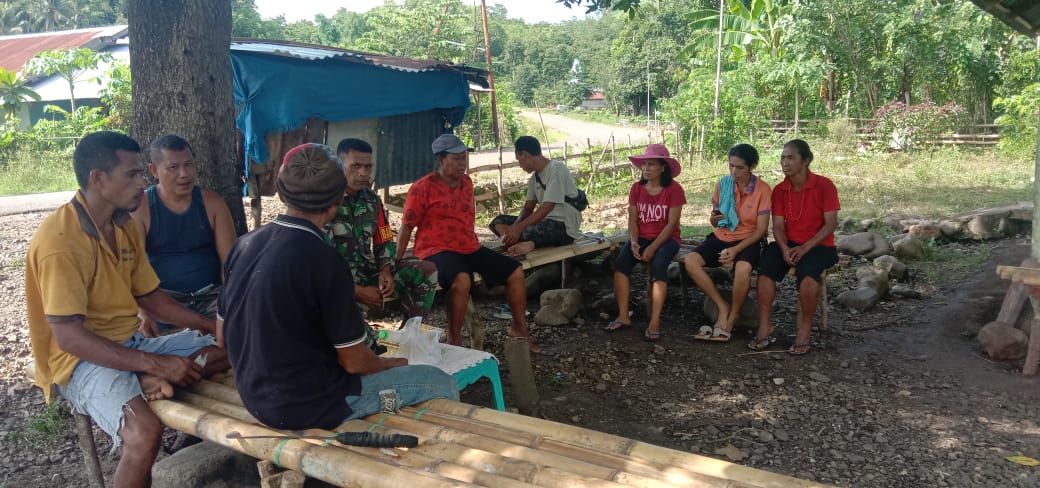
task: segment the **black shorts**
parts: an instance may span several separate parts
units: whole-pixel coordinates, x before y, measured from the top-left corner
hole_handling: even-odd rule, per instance
[[[812,249],[801,258],[795,267],[797,283],[800,284],[803,278],[808,276],[820,282],[824,271],[837,264],[839,258],[836,248],[820,245]],[[769,277],[778,283],[782,281],[791,268],[783,258],[781,250],[777,242],[768,244],[763,252],[758,274]],[[798,243],[791,241],[787,244],[791,247],[797,247]]]
[[[435,264],[437,268],[438,281],[442,289],[446,290],[450,288],[458,273],[468,273],[472,281],[474,272],[480,273],[483,280],[490,287],[505,283],[514,270],[521,266],[521,263],[505,255],[481,246],[475,253],[465,254],[449,251],[445,251],[429,256],[425,260]]]
[[[709,233],[703,242],[695,248],[692,252],[699,254],[705,263],[705,267],[719,267],[721,264],[719,260],[719,254],[724,250],[735,246],[742,241],[725,242],[720,239],[713,233]],[[765,237],[758,242],[749,246],[744,249],[735,257],[734,262],[743,261],[750,263],[752,270],[758,265],[762,251],[766,244]]]
[[[561,221],[545,218],[534,224],[527,226],[521,234],[520,241],[532,241],[536,248],[540,248],[567,245],[573,242],[573,238],[567,234],[566,224]],[[512,225],[516,222],[518,216],[508,215],[499,215],[493,219],[489,225],[490,230],[498,236],[495,226],[499,224]]]

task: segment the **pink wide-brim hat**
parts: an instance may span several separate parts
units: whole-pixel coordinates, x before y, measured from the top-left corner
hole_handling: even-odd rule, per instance
[[[671,176],[674,177],[680,175],[681,167],[678,161],[670,156],[669,150],[663,144],[649,144],[643,154],[629,157],[633,165],[642,170],[643,162],[648,159],[657,159],[666,161],[671,172]]]

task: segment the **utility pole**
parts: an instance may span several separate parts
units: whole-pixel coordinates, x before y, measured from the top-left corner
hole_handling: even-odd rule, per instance
[[[647,61],[647,117],[647,126],[649,131],[651,121],[651,96],[650,67],[650,63],[651,62]]]
[[[713,118],[717,119],[719,115],[719,99],[721,80],[721,56],[722,50],[724,10],[726,0],[720,0],[719,17],[719,26],[717,50],[717,62],[713,111]]]

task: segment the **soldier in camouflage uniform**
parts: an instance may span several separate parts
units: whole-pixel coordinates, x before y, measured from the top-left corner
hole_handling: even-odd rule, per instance
[[[381,307],[384,298],[390,297],[396,290],[406,317],[427,316],[435,296],[436,266],[432,263],[415,259],[396,261],[397,246],[382,203],[376,193],[370,189],[372,169],[372,148],[367,142],[357,139],[344,139],[338,144],[337,155],[342,162],[347,183],[344,199],[326,230],[334,246],[347,261],[354,278],[356,300],[371,307]]]

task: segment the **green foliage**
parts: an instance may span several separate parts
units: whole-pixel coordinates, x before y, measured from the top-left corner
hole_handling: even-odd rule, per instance
[[[43,410],[34,414],[28,418],[25,426],[21,429],[8,434],[9,440],[37,452],[48,449],[71,430],[71,416],[70,409],[67,403],[62,401],[55,401],[46,406]]]
[[[74,146],[76,141],[87,134],[108,128],[108,119],[104,114],[104,110],[100,107],[80,107],[70,113],[57,105],[49,105],[43,110],[47,113],[57,114],[61,118],[51,119],[43,119],[37,122],[33,129],[34,136],[40,147],[64,148]]]
[[[129,65],[123,61],[112,64],[107,73],[109,81],[100,93],[100,98],[107,110],[108,116],[107,127],[127,134],[131,133],[132,107],[131,75]]]
[[[1037,147],[1037,127],[1040,122],[1040,83],[1034,83],[1025,87],[1021,93],[1002,98],[995,99],[994,108],[1002,112],[995,122],[1000,129],[1001,136],[999,147],[1002,154],[1009,158],[1024,160],[1031,160],[1036,157]]]
[[[12,114],[16,113],[19,107],[27,98],[32,100],[39,101],[41,96],[31,89],[25,86],[25,80],[20,77],[16,72],[0,68],[0,108],[7,114]]]
[[[78,187],[72,166],[72,147],[64,148],[41,149],[33,146],[30,142],[22,141],[16,138],[13,144],[0,148],[0,195],[17,195],[35,193],[72,190]]]
[[[938,106],[930,102],[914,105],[907,105],[901,102],[891,102],[881,107],[875,114],[875,121],[872,128],[879,141],[891,142],[893,147],[909,152],[915,149],[918,145],[935,139],[942,134],[952,132],[964,123],[964,110],[955,104],[951,103],[942,106]]]
[[[460,131],[465,142],[479,149],[487,149],[496,147],[494,137],[490,96],[485,93],[479,95],[481,100],[479,105],[474,101],[467,112],[464,120],[460,126]],[[500,139],[503,147],[511,147],[513,141],[527,130],[522,117],[519,116],[515,106],[514,96],[509,89],[508,83],[499,83],[496,87],[496,101],[499,118]]]
[[[74,83],[82,77],[86,70],[97,68],[100,63],[113,60],[111,54],[103,52],[99,52],[86,48],[73,48],[69,49],[51,50],[39,52],[27,61],[23,69],[27,74],[47,76],[56,75],[65,80],[69,86],[70,101],[72,110],[76,109],[74,89]]]
[[[714,86],[714,74],[702,69],[691,74],[680,87],[679,94],[661,104],[669,118],[679,125],[680,133],[688,133],[691,128],[705,127],[705,154],[724,154],[733,144],[746,141],[749,134],[767,123],[769,114],[774,111],[773,100],[760,98],[752,88],[754,80],[750,78],[750,71],[742,70],[724,73],[719,96],[719,118],[713,118]]]
[[[126,24],[126,0],[10,0],[0,2],[0,34],[19,34],[122,24]]]

